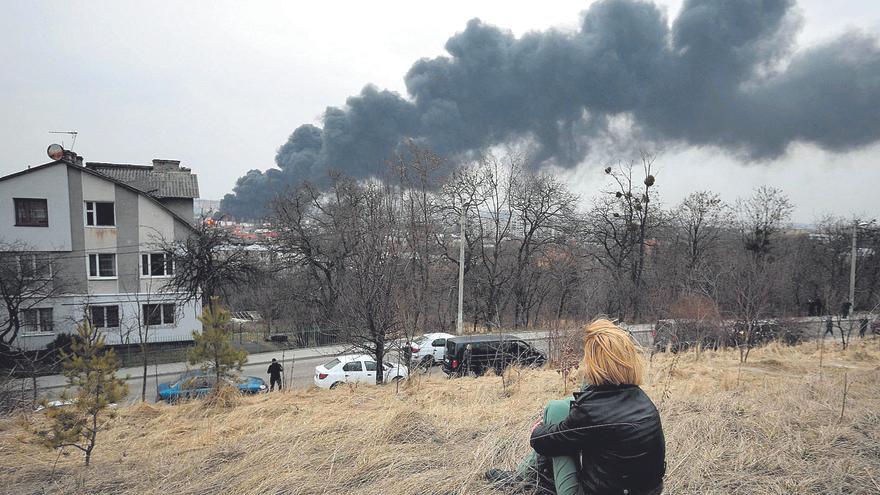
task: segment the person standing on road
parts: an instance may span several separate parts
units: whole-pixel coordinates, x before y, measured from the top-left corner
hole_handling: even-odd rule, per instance
[[[823,337],[828,335],[830,333],[832,337],[834,336],[833,329],[833,321],[831,317],[832,316],[828,316],[826,320],[826,329],[825,333]]]
[[[283,370],[283,366],[273,357],[271,364],[268,368],[267,372],[270,376],[270,391],[274,391],[275,386],[277,382],[279,392],[282,388],[282,384],[281,375]]]
[[[472,346],[469,342],[465,347],[463,354],[461,370],[460,372],[462,376],[469,376],[471,369]]]

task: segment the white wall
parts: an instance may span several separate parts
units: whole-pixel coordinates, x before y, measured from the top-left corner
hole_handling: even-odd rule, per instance
[[[138,308],[143,304],[151,303],[174,302],[173,295],[155,294],[115,294],[108,295],[84,296],[80,295],[59,297],[42,303],[35,307],[45,308],[50,306],[53,310],[55,334],[20,334],[14,344],[22,349],[31,350],[41,349],[54,340],[58,334],[75,332],[76,324],[83,319],[85,306],[89,304],[96,305],[105,305],[118,304],[120,308],[120,328],[103,330],[107,345],[130,344],[140,344],[137,326],[142,313]],[[202,331],[202,324],[197,318],[198,303],[192,303],[185,305],[178,305],[174,325],[150,326],[148,333],[147,342],[192,341],[192,331]]]
[[[139,217],[138,234],[141,253],[157,251],[163,242],[174,242],[174,217],[167,211],[146,197],[139,195],[138,200],[138,211]],[[166,281],[161,278],[142,278],[140,282],[141,292],[156,292],[161,290]],[[139,276],[143,272],[139,271]]]
[[[35,250],[44,251],[71,251],[71,241],[70,209],[68,195],[67,164],[56,164],[23,175],[0,181],[0,239],[7,241],[22,241]],[[15,227],[15,214],[13,198],[47,198],[49,227]]]

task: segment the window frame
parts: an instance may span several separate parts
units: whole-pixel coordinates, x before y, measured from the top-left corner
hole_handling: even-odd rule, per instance
[[[54,334],[54,312],[52,307],[32,307],[20,310],[20,317],[22,324],[22,335],[39,335]],[[29,324],[25,323],[27,317],[24,315],[29,312],[34,312],[36,316],[35,325],[37,330],[29,330]],[[45,312],[48,312],[48,329],[45,329],[47,325],[46,323]]]
[[[87,254],[87,261],[86,265],[87,271],[87,276],[89,280],[114,280],[118,278],[118,258],[116,253],[100,253],[94,252]],[[101,275],[101,267],[100,262],[101,256],[113,256],[113,275],[109,276]],[[92,256],[95,256],[95,271],[96,275],[92,275]]]
[[[342,371],[345,372],[351,373],[356,372],[363,372],[364,370],[364,366],[362,361],[356,360],[354,361],[350,361],[344,364]],[[354,365],[358,366],[358,369],[351,369],[353,370],[345,369],[350,365]]]
[[[19,273],[22,277],[23,280],[51,280],[53,277],[53,267],[50,259],[44,259],[36,253],[24,253],[16,255]],[[27,257],[33,276],[27,276],[24,272],[22,263]],[[45,261],[45,266],[48,273],[40,274],[38,268],[40,265],[40,261]]]
[[[14,226],[19,227],[49,227],[48,200],[45,198],[15,198],[14,196],[13,201]],[[36,202],[42,202],[45,212],[45,223],[39,223],[33,219],[32,206]],[[26,210],[28,215],[19,214]]]
[[[99,228],[117,228],[116,220],[115,201],[106,201],[88,200],[84,202],[84,224],[86,227]],[[113,219],[113,224],[98,224],[98,204],[110,204],[112,209]],[[89,216],[91,213],[92,223],[89,223]]]
[[[174,272],[175,264],[173,258],[169,253],[163,252],[148,252],[144,253],[140,253],[140,278],[170,278],[174,276]],[[161,255],[164,259],[162,263],[164,275],[155,275],[152,273],[154,264],[153,263],[153,257],[156,255]],[[148,273],[144,273],[145,269]]]
[[[116,329],[120,328],[121,313],[119,304],[109,304],[105,305],[89,305],[89,315],[91,324],[96,328],[103,329]],[[111,308],[116,308],[116,325],[112,326],[106,325],[106,324],[109,320],[108,315],[108,310]],[[102,321],[105,325],[101,325],[98,324],[94,311],[97,310],[101,310],[102,316]]]
[[[154,303],[145,303],[141,305],[141,315],[140,322],[144,325],[155,328],[158,327],[167,327],[176,326],[178,322],[176,315],[177,308],[175,303],[159,302]],[[153,316],[154,312],[147,309],[152,306],[158,307],[158,311],[159,323],[152,323],[147,319]]]

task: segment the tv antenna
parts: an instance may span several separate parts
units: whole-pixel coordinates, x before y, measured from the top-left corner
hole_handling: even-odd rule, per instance
[[[50,134],[64,134],[68,135],[72,137],[72,142],[70,148],[68,149],[72,152],[75,145],[75,143],[78,133],[77,131],[49,131]],[[62,142],[62,146],[64,144],[63,140]]]

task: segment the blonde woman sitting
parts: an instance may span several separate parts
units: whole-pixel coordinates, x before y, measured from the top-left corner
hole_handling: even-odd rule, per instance
[[[665,473],[665,442],[659,415],[655,406],[639,386],[642,382],[644,363],[628,333],[606,319],[598,319],[585,328],[584,357],[580,367],[580,372],[586,384],[572,399],[551,401],[545,409],[543,419],[533,426],[530,441],[533,451],[519,467],[516,473],[492,469],[485,474],[499,488],[519,489],[536,487],[539,493],[555,493],[560,495],[583,494],[659,495],[663,489],[662,479]]]

